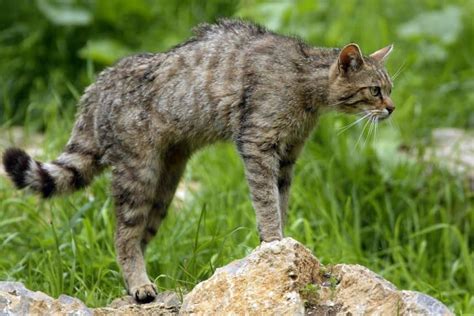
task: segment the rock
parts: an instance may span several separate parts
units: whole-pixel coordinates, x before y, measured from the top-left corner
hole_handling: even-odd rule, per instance
[[[36,292],[28,290],[22,283],[16,282],[0,282],[0,315],[49,315],[53,314],[84,315],[93,315],[93,311],[85,306],[86,305],[79,300],[75,298],[64,295],[61,295],[58,299],[54,299],[41,292]]]
[[[399,291],[394,285],[368,269],[359,265],[352,265],[338,264],[331,268],[327,278],[330,278],[330,282],[316,283],[320,289],[319,300],[313,305],[317,308],[322,309],[328,309],[334,306],[338,307],[336,314],[342,314],[346,315],[349,312],[355,315],[369,314],[370,315],[453,315],[451,311],[439,301],[427,295],[418,292],[410,291]]]
[[[185,298],[181,307],[179,297],[173,292],[160,293],[155,301],[149,304],[137,305],[130,296],[117,299],[107,307],[90,309],[77,299],[62,294],[58,299],[54,299],[41,292],[34,292],[27,289],[20,283],[12,282],[0,282],[0,315],[48,314],[65,315],[173,315],[181,314],[218,315],[358,315],[454,315],[451,311],[439,301],[422,293],[411,291],[400,291],[394,285],[363,266],[339,264],[325,267],[301,244],[290,238],[263,244],[246,257],[235,261],[217,270],[211,278],[198,284]]]
[[[415,291],[401,291],[405,304],[405,313],[411,315],[452,315],[451,311],[447,311],[447,307],[437,300],[425,294]]]
[[[433,130],[432,135],[433,145],[426,150],[425,155],[425,160],[438,163],[445,167],[452,172],[467,178],[470,183],[471,190],[474,190],[474,133],[465,130],[452,128],[442,128]]]
[[[82,302],[76,298],[64,295],[59,296],[59,298],[55,299],[41,292],[36,292],[28,290],[22,283],[16,282],[0,282],[0,315],[82,315],[80,316],[96,315],[100,316],[105,315],[177,315],[180,305],[180,301],[177,295],[172,292],[166,292],[160,293],[153,303],[142,305],[135,304],[130,296],[115,300],[110,306],[96,309],[89,308]]]
[[[177,315],[181,304],[180,300],[176,293],[168,291],[157,294],[158,295],[152,303],[140,305],[136,304],[132,296],[126,296],[115,300],[107,307],[94,309],[94,316],[117,315],[168,315]]]
[[[180,314],[265,314],[288,315],[397,315],[453,315],[449,309],[437,300],[421,293],[406,291],[400,291],[392,284],[363,266],[339,264],[332,267],[325,267],[301,244],[290,238],[263,244],[245,258],[218,269],[210,279],[199,284],[185,297]]]
[[[298,291],[301,287],[311,282],[313,278],[312,273],[319,270],[319,263],[306,248],[292,239],[287,238],[279,242],[264,243],[244,259],[235,261],[224,267],[217,269],[214,275],[208,280],[197,285],[185,298],[180,313],[185,314],[191,313],[204,314],[270,314],[287,315],[304,314],[304,302]]]

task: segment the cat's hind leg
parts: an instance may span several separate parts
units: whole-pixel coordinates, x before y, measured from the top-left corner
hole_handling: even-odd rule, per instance
[[[156,188],[159,163],[154,162],[150,159],[137,159],[129,158],[125,163],[119,164],[115,164],[112,172],[113,176],[112,185],[113,195],[115,200],[116,218],[117,220],[115,242],[118,262],[121,267],[124,278],[130,295],[132,295],[137,302],[142,303],[153,301],[157,294],[156,286],[150,281],[147,275],[141,243],[148,222],[149,214],[153,206]]]
[[[166,215],[178,185],[180,179],[185,169],[190,153],[186,146],[181,145],[179,146],[172,146],[163,157],[162,162],[162,166],[156,187],[156,192],[154,196],[154,200],[144,232],[141,242],[143,253],[146,246],[156,234],[160,224]]]

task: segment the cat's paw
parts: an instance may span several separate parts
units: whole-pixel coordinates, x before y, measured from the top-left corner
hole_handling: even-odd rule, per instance
[[[274,236],[270,236],[260,237],[260,240],[261,244],[265,244],[270,243],[275,241],[279,241],[283,239],[283,236],[281,235],[272,235]]]
[[[151,283],[147,283],[149,284],[145,284],[138,286],[134,287],[130,289],[130,295],[134,298],[137,303],[148,303],[153,301],[156,297],[158,292],[156,286]]]

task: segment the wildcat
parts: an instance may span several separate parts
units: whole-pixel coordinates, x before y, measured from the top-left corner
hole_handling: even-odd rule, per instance
[[[314,48],[295,38],[278,35],[258,25],[238,20],[224,20],[212,25],[203,23],[194,30],[194,37],[164,53],[135,55],[123,59],[98,75],[97,81],[87,88],[79,103],[80,108],[71,137],[64,150],[56,160],[46,163],[35,161],[21,149],[9,148],[3,155],[5,170],[18,188],[29,188],[42,194],[44,198],[77,190],[89,184],[92,178],[107,167],[112,168],[112,193],[114,197],[117,223],[115,242],[117,255],[129,293],[140,303],[152,301],[157,294],[156,287],[147,276],[143,254],[146,246],[157,232],[158,226],[165,216],[190,155],[202,147],[220,140],[233,140],[244,163],[261,241],[267,242],[281,239],[286,214],[293,167],[305,141],[322,111],[331,109],[348,113],[363,114],[376,121],[387,118],[395,108],[390,98],[392,83],[383,63],[392,49],[391,45],[364,57],[356,44],[349,44],[341,49]]]

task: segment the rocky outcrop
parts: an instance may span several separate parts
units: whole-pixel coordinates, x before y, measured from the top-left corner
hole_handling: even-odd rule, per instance
[[[31,292],[19,283],[0,282],[0,314],[64,314],[87,315],[176,315],[199,314],[212,315],[216,314],[301,315],[452,315],[451,311],[437,300],[424,294],[411,291],[400,291],[392,284],[363,266],[341,264],[333,266],[324,266],[301,244],[289,237],[283,240],[263,244],[246,257],[216,270],[212,277],[196,286],[190,293],[185,296],[182,305],[175,293],[161,293],[154,303],[142,305],[135,305],[129,296],[115,301],[109,307],[93,309],[88,308],[79,300],[66,296],[61,296],[56,300],[40,292]]]
[[[315,279],[320,268],[320,264],[306,248],[292,239],[287,238],[280,242],[273,242],[262,245],[244,259],[235,261],[217,270],[211,278],[197,285],[185,298],[181,310],[183,314],[194,313],[201,314],[208,313],[265,314],[292,315],[305,313],[304,300],[299,291]]]
[[[58,314],[63,315],[67,314],[80,315],[93,315],[92,310],[79,300],[70,296],[62,295],[56,300],[41,292],[36,292],[28,290],[22,283],[16,282],[0,282],[0,315],[47,315]]]
[[[185,297],[180,312],[184,314],[225,314],[229,313],[242,314],[312,315],[452,315],[449,309],[437,300],[421,293],[409,291],[400,291],[392,284],[363,266],[341,264],[330,267],[323,267],[307,248],[290,238],[262,245],[245,258],[234,262],[217,270],[211,278],[199,284]]]
[[[180,300],[176,293],[172,292],[161,292],[151,304],[137,305],[131,296],[128,296],[114,300],[108,307],[94,309],[94,316],[104,316],[127,315],[142,315],[146,316],[165,315],[177,315],[181,304]]]
[[[147,316],[156,315],[177,315],[181,303],[177,295],[172,292],[168,292],[160,293],[153,303],[142,305],[135,304],[131,296],[126,296],[112,302],[109,306],[100,308],[88,308],[84,303],[77,299],[66,295],[62,295],[55,299],[39,291],[35,292],[27,289],[22,283],[16,282],[0,282],[0,315],[79,315],[84,316],[141,315]]]

